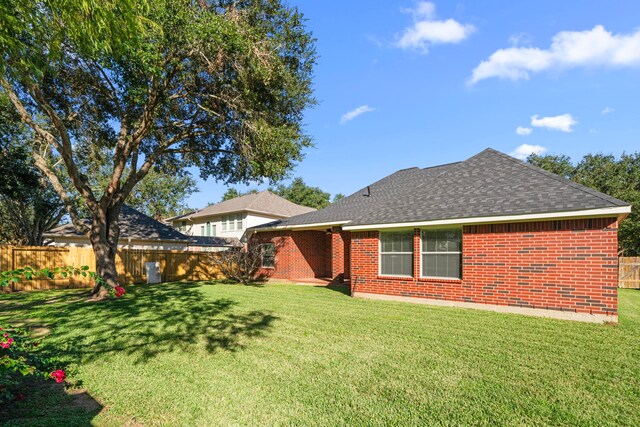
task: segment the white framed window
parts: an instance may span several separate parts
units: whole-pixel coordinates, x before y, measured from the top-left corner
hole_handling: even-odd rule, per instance
[[[413,276],[413,258],[414,254],[413,247],[413,231],[404,231],[400,232],[380,232],[380,261],[379,274],[387,276],[402,276],[409,277]]]
[[[460,279],[462,276],[462,228],[448,228],[442,229],[422,230],[421,259],[421,276],[428,278],[441,278]]]
[[[205,236],[205,227],[206,226],[202,225],[200,227],[201,236]]]
[[[206,224],[206,236],[211,236],[211,224],[212,223],[208,222]]]
[[[222,232],[226,232],[227,230],[227,225],[226,218],[227,217],[223,216],[221,218],[221,230]]]
[[[265,243],[260,245],[260,249],[261,265],[262,268],[275,268],[275,243]]]
[[[243,214],[238,214],[236,217],[236,229],[238,230],[242,230],[243,228]]]

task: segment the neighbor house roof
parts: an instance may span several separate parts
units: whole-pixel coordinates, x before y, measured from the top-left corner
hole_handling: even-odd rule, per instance
[[[410,224],[431,221],[472,222],[475,218],[488,221],[502,217],[518,217],[525,219],[543,214],[558,215],[562,213],[567,216],[590,212],[594,214],[604,209],[608,212],[629,213],[630,204],[563,178],[492,149],[487,149],[465,161],[427,168],[411,168],[398,171],[321,210],[276,221],[256,227],[251,230],[282,228],[302,228],[311,226],[342,225],[347,229],[364,229],[369,226]]]
[[[243,245],[239,239],[235,237],[223,237],[201,236],[188,236],[189,239],[192,246],[204,246],[227,247],[242,247]]]
[[[127,205],[123,205],[119,219],[120,235],[120,242],[128,240],[126,239],[149,241],[164,241],[189,242],[192,236],[186,236],[171,227],[164,224],[146,215]],[[87,237],[76,230],[72,224],[66,224],[51,230],[44,235],[48,238],[63,237]],[[91,220],[83,220],[88,224]]]
[[[250,212],[283,218],[315,211],[315,209],[293,203],[267,190],[261,192],[249,194],[208,206],[200,210],[170,219],[170,221],[183,220],[187,220],[236,212]]]

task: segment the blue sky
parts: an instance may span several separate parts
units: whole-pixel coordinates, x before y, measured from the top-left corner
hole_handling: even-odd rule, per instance
[[[522,156],[533,150],[580,158],[583,154],[599,152],[618,154],[640,149],[640,1],[551,1],[521,2],[507,1],[457,2],[292,0],[308,19],[308,26],[317,39],[318,60],[314,90],[320,104],[306,114],[306,127],[316,144],[291,174],[331,193],[351,193],[399,169],[416,166],[423,167],[463,160],[487,147]],[[189,204],[194,208],[218,201],[227,187],[214,181],[200,182],[200,192],[190,197]],[[266,186],[234,186],[241,190]]]

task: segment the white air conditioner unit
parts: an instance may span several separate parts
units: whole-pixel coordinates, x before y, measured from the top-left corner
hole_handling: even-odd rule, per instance
[[[153,284],[154,283],[161,283],[161,279],[160,264],[159,262],[147,262],[145,263],[147,278],[147,283]]]

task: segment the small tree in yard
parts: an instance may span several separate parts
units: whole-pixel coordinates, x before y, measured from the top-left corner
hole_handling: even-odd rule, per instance
[[[311,144],[301,125],[304,110],[314,103],[310,87],[315,55],[313,39],[305,28],[301,13],[279,0],[91,0],[79,2],[58,0],[10,0],[0,3],[0,90],[9,98],[21,121],[31,129],[35,138],[30,150],[36,165],[60,196],[75,227],[89,238],[95,254],[97,272],[111,288],[117,284],[115,258],[119,235],[118,219],[123,204],[136,186],[154,167],[168,174],[191,166],[199,168],[201,175],[230,183],[282,179],[296,162],[302,159],[302,150]],[[92,157],[107,150],[111,156],[109,180],[98,191],[91,186]],[[91,218],[90,224],[80,220],[74,199],[77,195]],[[106,295],[107,290],[98,281],[92,294]],[[62,168],[51,168],[50,156],[58,158]]]
[[[212,253],[209,257],[209,262],[218,269],[225,279],[243,284],[247,284],[255,280],[255,276],[256,270],[261,266],[261,251],[259,246],[250,247],[246,250],[231,250]]]

